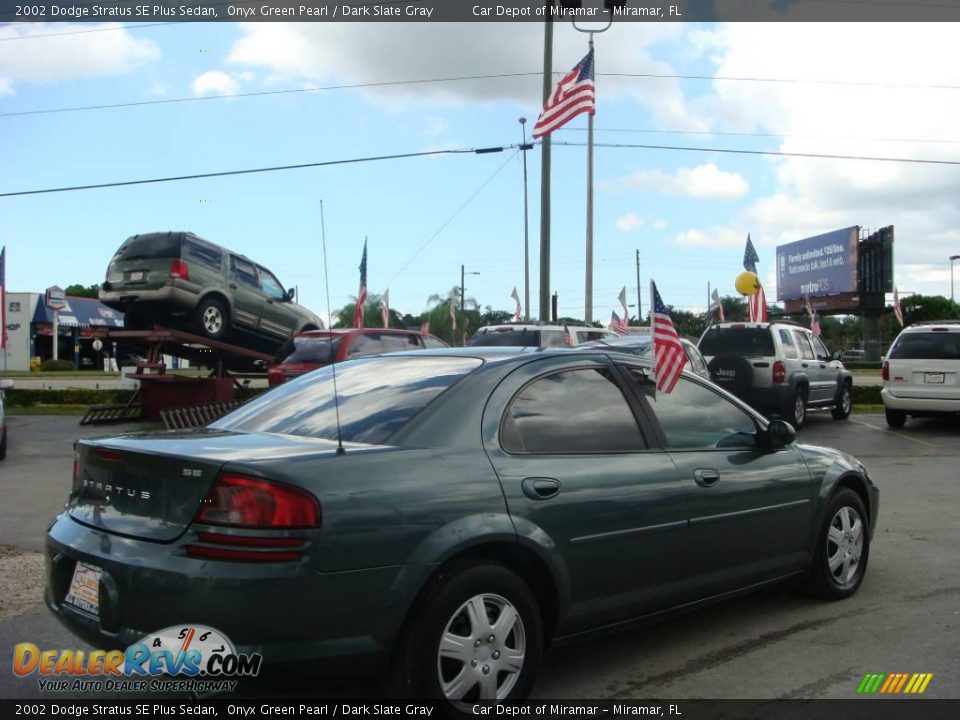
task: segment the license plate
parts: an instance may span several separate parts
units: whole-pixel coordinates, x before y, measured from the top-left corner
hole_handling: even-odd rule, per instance
[[[99,591],[100,579],[102,571],[98,568],[77,562],[69,588],[64,602],[84,612],[99,617]]]
[[[945,377],[944,373],[924,373],[924,382],[927,384],[943,384],[945,381]]]
[[[129,279],[131,281],[142,281],[144,277],[144,274],[141,270],[136,272],[131,272]]]

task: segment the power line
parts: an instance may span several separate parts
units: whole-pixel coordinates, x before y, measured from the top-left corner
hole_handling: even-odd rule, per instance
[[[196,174],[106,183],[39,189],[34,190],[0,193],[0,198],[94,189],[108,188],[219,177],[282,171],[387,160],[450,154],[480,154],[501,151],[508,148],[517,148],[516,144],[497,148],[459,149],[450,149],[386,155],[298,164]]]
[[[55,33],[49,33],[26,35],[22,35],[0,38],[0,42],[18,41],[45,38],[93,33],[106,32],[121,30],[137,30],[146,28],[181,24],[177,22],[159,22],[157,23],[147,23],[141,24],[96,28]]]
[[[519,153],[519,149],[514,153],[489,176],[448,219],[443,222],[440,226],[415,252],[385,283],[384,288],[388,288],[391,282],[399,276],[426,248],[480,193]]]
[[[594,147],[630,149],[652,149],[699,152],[710,152],[755,155],[780,156],[825,159],[835,159],[869,161],[913,163],[943,165],[960,165],[960,160],[943,160],[912,158],[905,158],[874,156],[863,156],[825,153],[809,153],[763,150],[754,150],[723,148],[713,148],[685,146],[638,144],[598,143],[594,142]],[[584,147],[587,143],[577,142],[555,142],[554,145]]]
[[[689,75],[662,73],[596,73],[600,76],[634,78],[673,79],[711,81],[798,84],[826,85],[833,86],[860,87],[872,87],[892,89],[946,89],[953,90],[960,89],[960,85],[893,82],[875,81],[860,81],[836,79],[806,78],[785,78],[754,76],[729,76]]]
[[[736,137],[754,137],[778,139],[804,139],[849,140],[879,142],[893,142],[939,144],[960,144],[960,140],[917,138],[901,138],[833,135],[786,134],[733,131],[704,131],[632,128],[595,128],[595,132],[650,134],[663,134],[719,136]],[[562,132],[586,132],[587,128],[571,127],[558,128]]]

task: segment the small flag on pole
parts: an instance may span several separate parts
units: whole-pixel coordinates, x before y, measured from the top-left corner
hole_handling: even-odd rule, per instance
[[[422,324],[420,328],[420,332],[424,334],[429,334],[430,332],[430,323],[429,318],[427,321]]]
[[[712,294],[712,299],[711,312],[716,311],[719,322],[725,322],[725,315],[723,306],[719,294],[718,289],[714,288]]]
[[[809,296],[805,295],[805,309],[810,319],[810,328],[815,336],[821,336],[821,328],[818,314],[815,311],[809,298]]]
[[[568,73],[560,80],[553,92],[544,104],[544,108],[533,129],[533,138],[538,138],[548,134],[561,127],[574,117],[585,112],[593,114],[595,110],[594,54],[592,48],[583,59]]]
[[[654,365],[657,389],[667,393],[672,392],[680,376],[687,361],[686,355],[675,327],[664,303],[656,287],[655,282],[651,280],[651,323],[653,342]]]
[[[389,289],[384,291],[381,313],[383,325],[384,328],[389,328]]]
[[[516,305],[515,306],[514,319],[513,317],[514,322],[519,322],[521,318],[522,311],[522,307],[516,286],[515,286],[511,295],[511,298],[515,300]]]
[[[748,301],[750,322],[768,322],[768,312],[764,289],[759,283],[755,293],[749,297]]]
[[[623,324],[628,326],[629,320],[629,314],[626,295],[626,290],[625,286],[624,286],[618,296],[618,300],[623,308]]]
[[[893,294],[893,308],[895,316],[901,327],[904,327],[904,314],[899,299],[897,288],[895,286]],[[1,280],[0,284],[2,284]]]
[[[576,343],[574,339],[572,332],[565,323],[564,328],[564,342],[566,347],[573,347]]]
[[[743,266],[745,270],[756,273],[757,272],[756,263],[760,260],[748,233],[743,260]]]
[[[451,291],[449,303],[449,312],[451,320],[452,328],[455,332],[456,328],[457,330],[456,313],[455,307],[456,303],[456,296],[454,291]]]
[[[359,328],[363,327],[364,317],[364,308],[367,298],[367,241],[365,237],[362,259],[359,267],[360,273],[360,283],[354,315],[354,327]]]
[[[625,321],[621,320],[615,311],[612,311],[610,323],[608,327],[615,333],[622,336],[629,334],[629,330]]]
[[[5,246],[0,251],[0,349],[5,349],[7,335],[5,314],[6,310],[5,287],[6,289],[5,276]]]

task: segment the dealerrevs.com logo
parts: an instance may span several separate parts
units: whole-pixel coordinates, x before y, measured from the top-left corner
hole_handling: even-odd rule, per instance
[[[39,689],[46,692],[227,692],[235,690],[237,678],[258,676],[262,662],[262,655],[238,653],[230,640],[217,629],[199,625],[183,625],[170,627],[145,637],[122,651],[42,650],[34,643],[20,643],[14,647],[13,669],[15,674],[24,678],[37,674]]]
[[[863,678],[857,688],[857,694],[907,695],[924,694],[933,676],[933,673],[868,673]]]

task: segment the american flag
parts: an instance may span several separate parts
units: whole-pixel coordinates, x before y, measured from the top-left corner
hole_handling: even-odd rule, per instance
[[[514,322],[519,322],[521,318],[522,307],[518,293],[517,289],[515,286],[511,295],[512,300],[513,298],[516,304],[515,308],[514,319],[513,317]]]
[[[743,260],[744,269],[755,273],[757,272],[756,263],[760,260],[748,234]]]
[[[768,313],[765,292],[762,286],[758,284],[756,292],[749,297],[748,301],[750,322],[768,322]]]
[[[618,300],[623,308],[624,314],[623,316],[624,320],[624,325],[628,325],[629,321],[629,314],[626,295],[626,290],[625,286],[624,286],[618,296]]]
[[[893,294],[893,307],[894,313],[901,327],[904,327],[904,314],[899,300],[897,288],[895,286]],[[0,284],[2,284],[2,265],[0,265]]]
[[[449,313],[451,321],[453,331],[457,330],[456,313],[455,307],[456,301],[456,296],[454,291],[451,291],[449,302]]]
[[[712,301],[710,311],[716,311],[718,315],[718,322],[725,322],[725,315],[723,306],[717,289],[715,288],[712,293]]]
[[[595,114],[594,61],[593,49],[568,73],[560,80],[553,92],[546,102],[544,108],[533,129],[533,138],[538,138],[548,134],[561,127],[574,117],[585,112]]]
[[[566,347],[573,347],[576,343],[573,337],[572,331],[564,324],[564,342]]]
[[[367,298],[367,240],[365,239],[361,263],[359,267],[360,273],[360,283],[354,315],[354,327],[359,328],[363,327],[364,317],[364,308]]]
[[[656,386],[658,390],[668,393],[672,392],[678,380],[687,361],[686,355],[682,346],[677,332],[654,282],[651,280],[651,320],[653,340],[653,349],[656,378]]]
[[[621,320],[615,311],[612,311],[610,324],[608,326],[612,331],[621,336],[629,334],[628,324],[625,320]]]
[[[427,321],[422,324],[420,328],[420,332],[424,334],[429,334],[430,332],[430,323],[429,318]]]
[[[815,336],[821,336],[821,328],[818,314],[814,310],[809,297],[805,295],[805,309],[810,318],[810,328]]]
[[[0,252],[0,349],[6,349],[6,322],[5,313],[6,309],[5,292],[5,246]]]
[[[389,289],[384,291],[383,298],[381,313],[382,320],[384,328],[389,328]]]

